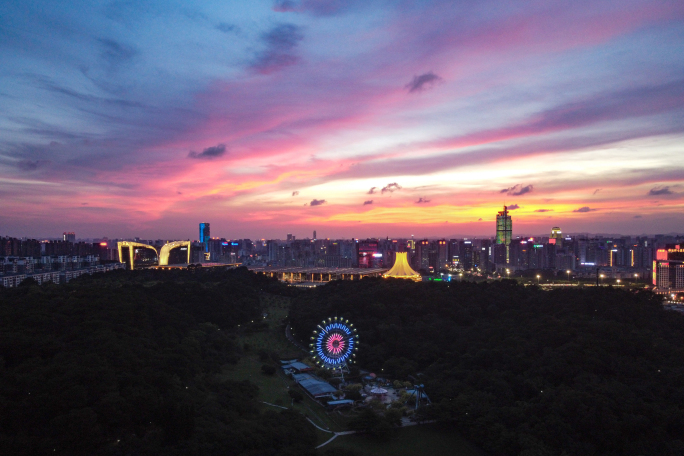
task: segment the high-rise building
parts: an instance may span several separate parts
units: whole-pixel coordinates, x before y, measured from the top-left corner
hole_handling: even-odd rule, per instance
[[[438,241],[437,248],[437,266],[436,270],[438,271],[449,268],[449,264],[450,262],[448,256],[448,245],[447,241],[443,239]]]
[[[467,271],[472,270],[473,266],[473,246],[472,241],[467,240],[463,240],[459,242],[460,255],[459,255],[462,266],[462,269]]]
[[[199,241],[204,244],[205,252],[209,252],[209,244],[208,242],[210,238],[210,223],[199,223]]]
[[[512,239],[512,218],[508,214],[507,206],[504,206],[503,211],[498,212],[496,219],[496,243],[506,245],[506,263],[509,263],[510,257],[509,247]]]
[[[415,243],[416,247],[416,252],[414,258],[414,264],[416,269],[428,271],[430,266],[429,256],[430,248],[430,242],[426,239],[424,239]]]
[[[73,232],[64,232],[63,235],[63,241],[67,241],[73,243],[75,243],[75,233]]]
[[[680,249],[678,245],[672,248],[658,249],[656,252],[656,258],[653,262],[653,285],[662,291],[680,290],[684,290],[684,249]]]
[[[558,227],[553,227],[551,231],[551,234],[549,240],[549,244],[554,244],[560,246],[562,245],[562,236],[561,229]]]
[[[316,240],[317,238],[317,234],[315,229],[313,232],[313,240]]]

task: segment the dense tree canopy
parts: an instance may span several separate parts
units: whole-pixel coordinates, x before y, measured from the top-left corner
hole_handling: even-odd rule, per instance
[[[506,280],[492,283],[416,283],[398,280],[366,279],[359,282],[334,282],[294,300],[290,315],[296,334],[309,334],[321,319],[337,315],[353,320],[360,333],[359,364],[391,378],[405,379],[409,374],[420,379],[435,404],[422,413],[453,423],[458,430],[494,454],[520,455],[684,455],[684,315],[662,309],[660,298],[648,292],[635,293],[611,288],[579,288],[545,291]]]
[[[230,271],[122,271],[81,278],[66,285],[42,285],[30,284],[14,289],[0,289],[0,454],[141,455],[310,455],[316,439],[313,429],[297,412],[262,412],[255,398],[259,389],[252,382],[225,381],[220,374],[221,365],[238,361],[241,352],[233,328],[260,315],[259,292],[281,290],[281,284],[241,269]]]

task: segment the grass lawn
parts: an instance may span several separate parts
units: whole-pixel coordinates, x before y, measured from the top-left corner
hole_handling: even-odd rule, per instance
[[[391,436],[384,440],[367,435],[344,435],[338,437],[330,443],[318,450],[319,454],[324,454],[326,450],[336,448],[354,451],[360,456],[390,455],[399,456],[485,456],[483,452],[455,433],[438,424],[421,425],[406,427],[395,430]]]
[[[305,355],[286,339],[282,322],[287,315],[288,303],[287,298],[266,295],[261,298],[265,308],[266,316],[262,321],[268,323],[268,331],[249,332],[248,328],[244,328],[239,340],[240,345],[245,345],[249,347],[236,365],[224,365],[223,372],[225,378],[239,381],[247,379],[255,383],[259,388],[259,400],[280,406],[291,407],[308,417],[320,427],[333,431],[346,431],[346,421],[343,417],[328,415],[322,406],[306,396],[303,402],[293,404],[288,394],[289,388],[299,388],[292,380],[288,378],[278,368],[275,375],[269,376],[263,374],[260,367],[264,364],[276,365],[272,360],[263,361],[259,360],[259,352],[265,350],[270,353],[275,352],[282,355],[297,353],[300,358]],[[328,439],[333,435],[318,430],[320,444]]]

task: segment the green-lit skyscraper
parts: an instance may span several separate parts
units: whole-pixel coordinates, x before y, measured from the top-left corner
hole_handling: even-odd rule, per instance
[[[509,248],[512,237],[512,218],[508,213],[507,206],[504,206],[503,211],[498,212],[496,219],[496,244],[504,244],[506,247],[506,264],[510,263],[510,255]]]

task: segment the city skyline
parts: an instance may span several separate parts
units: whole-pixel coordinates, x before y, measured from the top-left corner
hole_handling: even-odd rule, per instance
[[[0,114],[0,236],[56,237],[73,230],[79,238],[195,238],[199,220],[211,222],[212,234],[228,238],[282,238],[288,233],[329,238],[495,236],[497,212],[506,204],[513,219],[513,235],[547,233],[556,225],[568,233],[661,234],[681,232],[684,220],[684,78],[684,5],[680,2],[549,2],[514,5],[499,1],[486,2],[284,1],[173,3],[153,0],[139,4],[75,2],[68,4],[9,2],[0,21],[0,97],[4,108]]]

